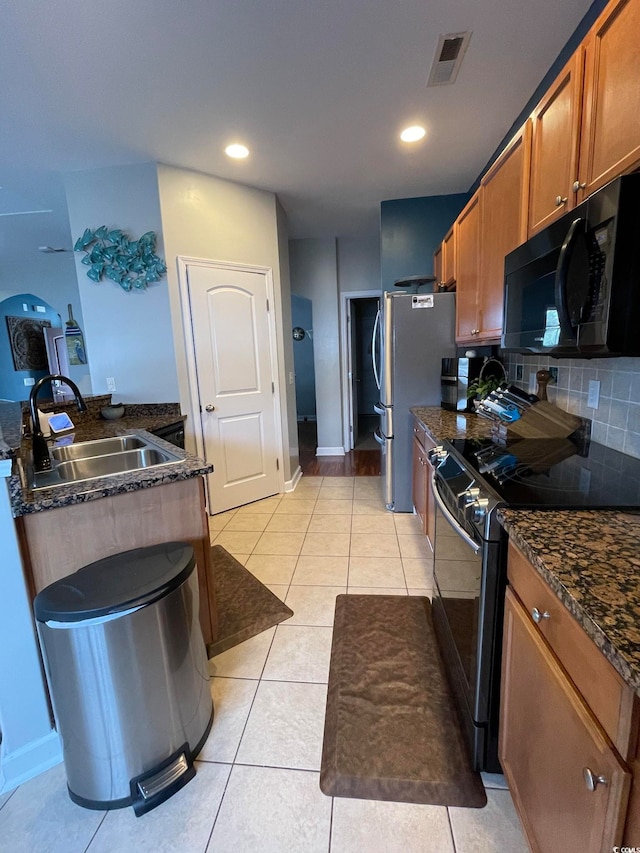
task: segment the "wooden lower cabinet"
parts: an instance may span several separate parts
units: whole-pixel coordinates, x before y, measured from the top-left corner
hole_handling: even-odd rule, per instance
[[[97,500],[29,514],[17,519],[26,579],[33,596],[46,586],[93,562],[127,550],[173,541],[188,541],[194,548],[198,575],[200,618],[205,644],[213,642],[217,635],[217,613],[211,568],[211,554],[208,523],[205,507],[203,477],[198,477],[102,498]]]
[[[631,774],[513,591],[508,588],[506,596],[503,647],[500,746],[500,760],[531,849],[537,853],[576,851],[583,853],[610,853],[614,846],[621,844],[626,816]]]
[[[432,494],[431,478],[433,469],[428,459],[428,452],[435,444],[418,419],[414,417],[413,432],[413,468],[412,491],[413,506],[421,522],[423,533],[427,535],[432,546],[434,542],[435,532],[435,509]]]

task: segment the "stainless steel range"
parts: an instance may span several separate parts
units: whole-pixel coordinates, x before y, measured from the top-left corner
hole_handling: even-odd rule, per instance
[[[583,445],[567,439],[518,439],[502,447],[488,439],[444,442],[428,454],[434,466],[433,491],[436,506],[433,617],[439,644],[469,743],[475,769],[501,773],[497,751],[504,592],[506,584],[507,535],[497,520],[496,511],[499,507],[538,509],[580,509],[615,508],[634,510],[640,509],[640,461],[595,443]]]

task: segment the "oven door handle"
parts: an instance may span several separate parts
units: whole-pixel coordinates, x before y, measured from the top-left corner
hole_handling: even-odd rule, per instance
[[[473,538],[462,529],[455,518],[451,513],[444,503],[439,493],[436,479],[434,471],[431,478],[432,492],[435,501],[438,507],[446,519],[451,525],[455,531],[473,551],[475,555],[480,551],[481,547]]]

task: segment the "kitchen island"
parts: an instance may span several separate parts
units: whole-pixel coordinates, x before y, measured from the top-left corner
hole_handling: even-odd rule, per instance
[[[197,561],[200,599],[200,620],[206,645],[214,641],[217,631],[217,616],[211,571],[209,532],[205,506],[203,477],[213,469],[210,465],[149,432],[183,419],[176,404],[127,406],[126,418],[110,421],[99,418],[99,408],[110,402],[108,397],[88,398],[88,413],[76,413],[72,405],[55,408],[68,410],[74,422],[73,441],[78,442],[123,435],[136,435],[173,454],[176,461],[143,469],[35,490],[30,487],[27,474],[30,442],[10,418],[21,414],[20,407],[4,413],[1,424],[6,445],[0,450],[6,458],[13,458],[13,471],[8,481],[11,506],[20,542],[26,581],[32,597],[49,584],[94,561],[128,550],[171,541],[188,541],[193,545]]]

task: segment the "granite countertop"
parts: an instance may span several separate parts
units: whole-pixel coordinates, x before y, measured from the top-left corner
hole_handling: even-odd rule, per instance
[[[24,462],[29,456],[31,443],[29,438],[21,438],[22,410],[20,404],[11,404],[16,410],[0,412],[0,427],[4,436],[10,435],[11,441],[5,441],[5,458],[13,458],[13,472],[8,481],[12,512],[15,517],[99,499],[108,496],[152,487],[203,475],[213,470],[211,465],[154,435],[150,431],[184,420],[178,404],[126,404],[124,417],[111,421],[100,418],[99,409],[110,402],[110,396],[87,398],[88,412],[78,413],[74,404],[40,406],[43,411],[68,411],[74,423],[73,441],[77,442],[128,434],[138,435],[179,457],[179,461],[144,469],[51,488],[34,491],[24,485]],[[16,426],[16,411],[19,419]]]
[[[544,511],[499,509],[497,515],[512,540],[522,551],[626,682],[640,696],[640,514],[606,510],[575,511]]]
[[[436,441],[449,440],[456,438],[485,438],[491,435],[492,422],[473,413],[454,412],[437,407],[413,407],[409,410],[421,421]]]
[[[640,514],[611,510],[515,510],[504,508],[498,510],[498,517],[510,538],[525,554],[543,578],[625,681],[640,697]],[[489,436],[491,423],[473,414],[459,414],[434,407],[416,407],[411,410],[422,422],[435,440]]]

